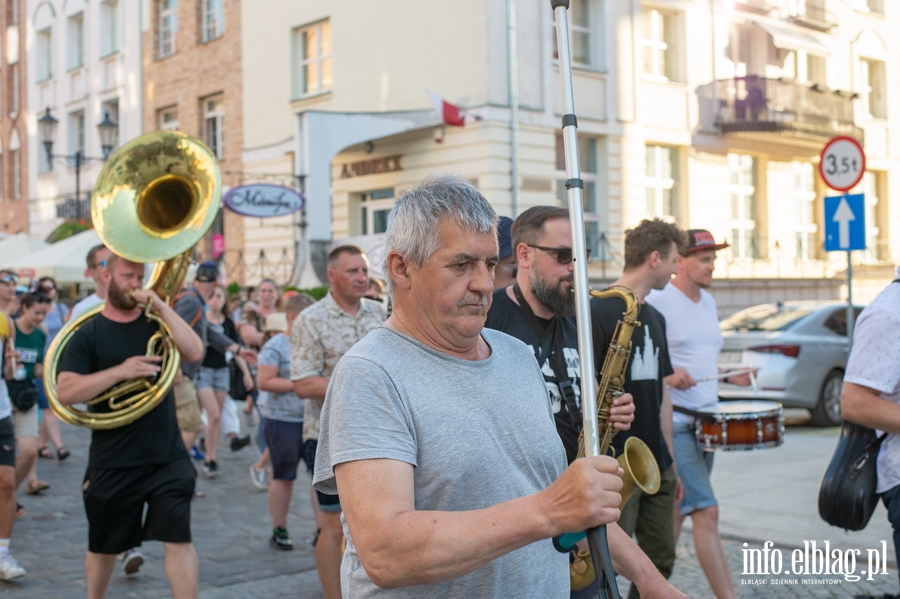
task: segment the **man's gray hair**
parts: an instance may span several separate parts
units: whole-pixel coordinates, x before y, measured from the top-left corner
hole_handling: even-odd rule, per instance
[[[390,252],[396,250],[411,264],[420,269],[438,249],[441,241],[434,233],[441,221],[450,217],[468,232],[496,235],[498,219],[496,212],[480,192],[460,176],[451,174],[431,175],[417,186],[404,193],[396,202],[388,217],[385,242],[383,269],[389,291],[392,281],[388,268],[387,257]]]

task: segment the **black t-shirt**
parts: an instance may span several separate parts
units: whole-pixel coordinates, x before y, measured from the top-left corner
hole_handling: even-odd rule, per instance
[[[522,341],[531,347],[540,364],[547,388],[558,432],[564,445],[569,463],[576,457],[581,426],[574,424],[562,400],[557,378],[545,355],[542,360],[538,357],[541,350],[541,336],[530,323],[522,308],[509,297],[505,288],[494,291],[491,309],[487,316],[485,327],[504,332]],[[567,376],[573,387],[576,405],[581,409],[580,366],[578,348],[576,323],[574,317],[560,317],[556,316],[556,330],[560,343],[550,344],[551,352],[555,352],[557,347],[561,347]],[[550,320],[537,318],[544,329],[550,324]]]
[[[166,397],[156,408],[130,424],[114,429],[93,431],[89,460],[89,468],[116,468],[167,463],[187,456],[177,424],[174,395],[171,389]],[[159,329],[158,325],[142,314],[130,323],[114,322],[102,315],[97,315],[77,331],[72,337],[60,359],[58,373],[67,371],[85,375],[101,371],[119,365],[129,357],[146,354],[147,341]],[[102,403],[91,407],[99,412],[106,412],[110,409]]]
[[[664,378],[673,373],[668,351],[664,317],[652,305],[642,304],[637,319],[641,325],[635,328],[632,335],[632,352],[626,369],[624,391],[633,395],[635,407],[635,418],[629,431],[620,431],[614,436],[612,444],[619,456],[623,450],[625,440],[634,435],[645,442],[653,453],[662,471],[673,463],[660,428],[660,411],[662,403]],[[596,372],[600,371],[618,321],[622,319],[625,308],[625,302],[618,298],[591,298],[592,334]]]
[[[227,362],[224,353],[220,352],[211,345],[207,345],[206,351],[202,365],[204,367],[218,369],[227,367]],[[240,345],[241,339],[231,318],[226,316],[224,322],[220,324],[209,323],[209,328],[223,334]]]

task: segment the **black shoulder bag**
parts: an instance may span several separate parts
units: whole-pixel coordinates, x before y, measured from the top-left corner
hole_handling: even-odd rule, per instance
[[[11,401],[16,410],[23,412],[30,410],[36,403],[38,399],[38,393],[33,381],[28,379],[23,380],[10,380],[6,381]]]
[[[540,344],[538,362],[542,367],[542,360],[546,358],[555,375],[557,384],[561,394],[562,403],[571,418],[573,425],[580,427],[583,421],[583,415],[577,403],[574,386],[567,376],[566,368],[563,362],[561,335],[557,335],[557,317],[551,318],[549,326],[543,327],[524,297],[518,284],[514,284],[513,290],[519,304],[535,332],[540,337]]]

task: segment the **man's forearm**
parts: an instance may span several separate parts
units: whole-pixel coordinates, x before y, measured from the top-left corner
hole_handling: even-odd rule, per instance
[[[879,392],[873,389],[844,381],[841,396],[841,408],[843,419],[871,428],[893,433],[900,434],[900,405],[896,404],[881,397]]]
[[[324,401],[325,396],[327,389],[329,378],[320,376],[312,376],[301,379],[294,380],[293,385],[295,393],[301,398],[311,399],[320,401]]]
[[[660,411],[660,422],[661,430],[668,448],[670,454],[674,460],[675,455],[674,451],[673,434],[673,410],[670,395],[668,388],[664,384],[663,389],[663,399]]]
[[[118,366],[87,375],[82,375],[72,372],[60,372],[57,381],[57,392],[60,402],[64,405],[71,405],[81,402],[90,401],[123,380],[119,374]]]
[[[167,305],[163,303],[159,311],[160,316],[172,332],[174,342],[186,362],[193,363],[202,360],[205,352],[202,341],[187,322],[173,309]]]

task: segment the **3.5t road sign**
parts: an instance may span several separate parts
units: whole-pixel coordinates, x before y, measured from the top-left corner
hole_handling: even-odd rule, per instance
[[[825,146],[820,156],[819,171],[824,182],[832,189],[845,192],[857,185],[862,178],[866,168],[864,151],[861,145],[856,139],[845,136],[839,136],[830,140]]]
[[[825,198],[825,251],[843,251],[862,250],[866,248],[864,194],[856,194]]]

